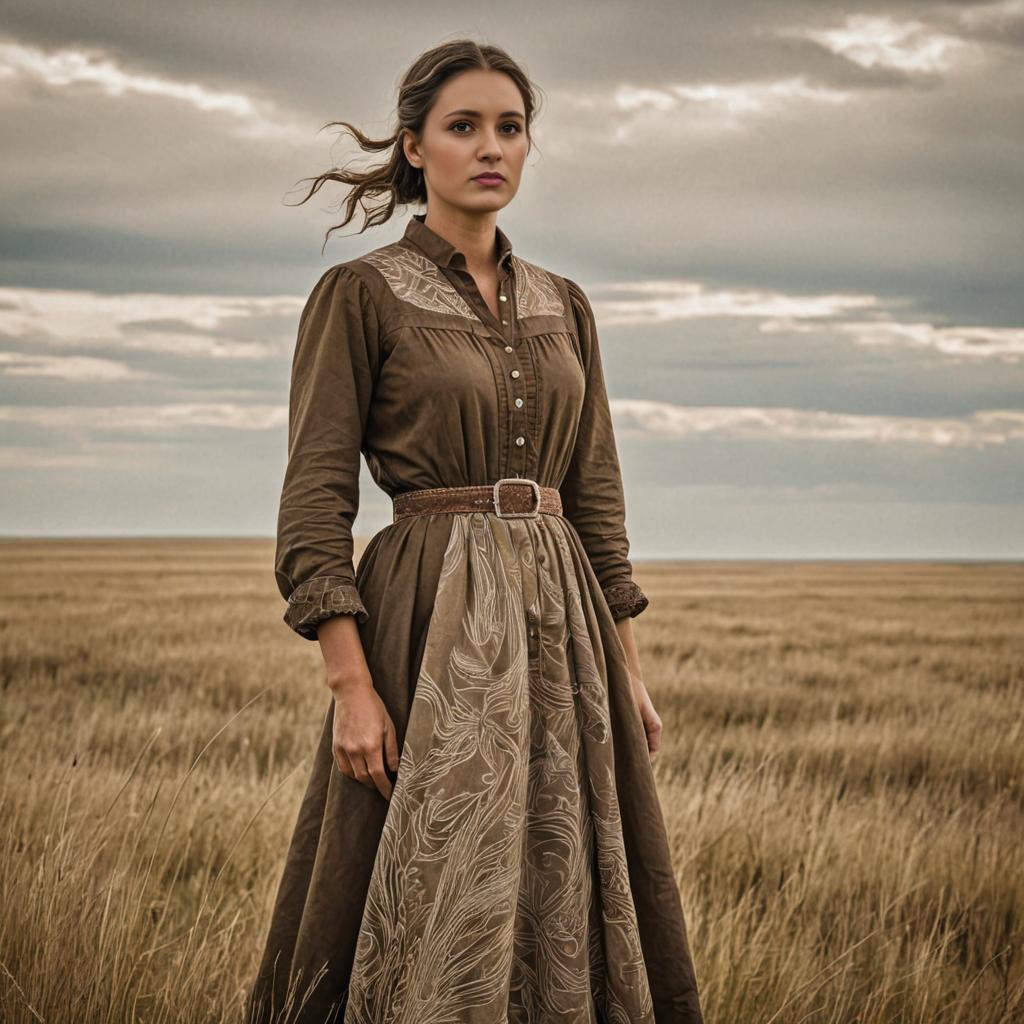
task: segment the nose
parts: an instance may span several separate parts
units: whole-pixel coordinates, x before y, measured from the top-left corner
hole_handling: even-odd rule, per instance
[[[489,131],[485,131],[481,134],[480,157],[487,155],[493,157],[500,157],[502,152],[500,143],[497,137],[497,133]]]

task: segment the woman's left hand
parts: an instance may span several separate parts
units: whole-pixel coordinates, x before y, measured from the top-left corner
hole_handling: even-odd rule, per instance
[[[631,681],[633,696],[639,711],[645,730],[650,759],[653,763],[661,748],[662,736],[662,722],[654,707],[642,678],[639,655],[632,627],[632,618],[627,616],[615,621],[616,629],[622,644]]]
[[[650,758],[653,763],[661,749],[662,731],[662,720],[655,709],[650,697],[642,680],[632,675],[634,696],[644,725]]]

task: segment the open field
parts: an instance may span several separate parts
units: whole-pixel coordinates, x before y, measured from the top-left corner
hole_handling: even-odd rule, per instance
[[[648,687],[665,724],[665,745],[656,766],[709,1024],[825,1022],[988,1022],[1024,1020],[1024,563],[639,563],[636,573],[652,604],[635,622]],[[11,1022],[235,1021],[258,957],[277,878],[328,701],[318,647],[287,630],[271,570],[273,541],[195,540],[0,541],[1,671],[0,1019]]]

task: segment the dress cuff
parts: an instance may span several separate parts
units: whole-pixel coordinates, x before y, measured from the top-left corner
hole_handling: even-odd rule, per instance
[[[326,619],[343,614],[355,614],[359,623],[365,622],[369,616],[355,585],[345,578],[336,576],[321,576],[310,579],[295,589],[288,599],[288,606],[283,617],[287,625],[300,635],[309,640],[317,640],[317,625]]]
[[[602,591],[615,620],[638,615],[648,606],[649,600],[637,584],[632,581],[611,584]]]

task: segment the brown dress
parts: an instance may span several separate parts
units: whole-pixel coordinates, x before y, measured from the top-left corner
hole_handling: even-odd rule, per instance
[[[332,699],[280,881],[263,959],[249,998],[249,1020],[348,1024],[701,1024],[701,1009],[675,874],[642,724],[614,619],[643,612],[649,601],[631,577],[619,465],[592,309],[580,286],[514,254],[508,237],[498,229],[500,317],[488,310],[460,253],[416,214],[401,239],[331,268],[317,282],[301,316],[292,371],[288,462],[280,509],[275,577],[288,605],[284,620],[300,635],[314,641],[318,623],[335,614],[355,614],[373,682],[396,726],[401,761],[390,800],[339,771],[332,752]],[[386,494],[527,477],[560,490],[564,514],[505,519],[492,512],[447,512],[402,517],[374,534],[354,571],[351,526],[357,511],[360,452]]]

